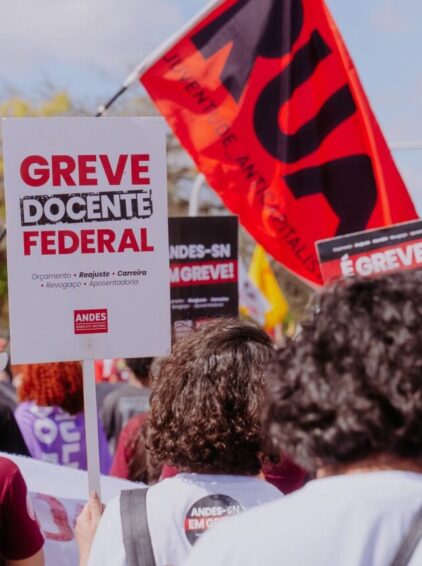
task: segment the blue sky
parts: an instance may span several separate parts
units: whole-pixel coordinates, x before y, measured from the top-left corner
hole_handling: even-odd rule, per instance
[[[137,63],[206,4],[206,0],[0,0],[1,27],[0,42],[0,100],[15,89],[27,98],[41,97],[48,83],[59,89],[66,89],[72,97],[81,101],[88,110],[94,112],[98,104],[108,98]],[[418,0],[327,0],[357,67],[367,93],[389,143],[413,141],[422,142],[422,66],[420,32],[422,17],[422,2]],[[422,151],[394,152],[395,159],[422,215]],[[140,92],[135,84],[132,92],[135,97]]]

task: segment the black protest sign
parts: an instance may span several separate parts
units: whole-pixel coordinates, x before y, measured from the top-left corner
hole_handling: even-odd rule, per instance
[[[170,266],[171,272],[171,315],[176,337],[185,331],[189,331],[210,318],[238,315],[238,217],[225,216],[223,217],[182,217],[169,219]]]

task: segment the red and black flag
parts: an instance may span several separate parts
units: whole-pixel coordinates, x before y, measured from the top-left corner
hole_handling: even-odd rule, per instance
[[[314,284],[322,284],[314,243],[318,240],[418,218],[414,206],[397,169],[360,83],[355,69],[335,23],[322,0],[227,0],[219,3],[141,75],[141,81],[185,148],[230,210],[239,215],[241,223],[272,256],[299,276]]]

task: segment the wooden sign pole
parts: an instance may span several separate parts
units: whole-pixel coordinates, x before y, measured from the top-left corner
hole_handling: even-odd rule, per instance
[[[98,417],[96,397],[94,360],[83,361],[83,379],[84,401],[84,409],[85,425],[86,441],[88,476],[89,493],[96,492],[101,499],[100,472],[99,441],[98,424]]]

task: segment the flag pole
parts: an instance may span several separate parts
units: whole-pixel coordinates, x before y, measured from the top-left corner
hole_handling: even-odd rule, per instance
[[[199,204],[199,194],[202,187],[205,181],[205,177],[202,173],[198,173],[193,184],[189,201],[189,205],[188,216],[193,217],[198,216]]]
[[[200,21],[210,13],[220,4],[225,0],[211,0],[211,2],[192,18],[177,32],[164,42],[137,65],[133,71],[127,77],[118,91],[105,103],[99,106],[97,110],[96,117],[101,117],[112,105],[130,86],[136,82],[143,73],[161,57],[163,53],[172,48],[177,42],[184,35]]]
[[[103,115],[112,105],[120,96],[124,94],[124,93],[129,87],[131,83],[126,86],[124,85],[104,104],[99,106],[97,110],[95,117],[99,117]]]

